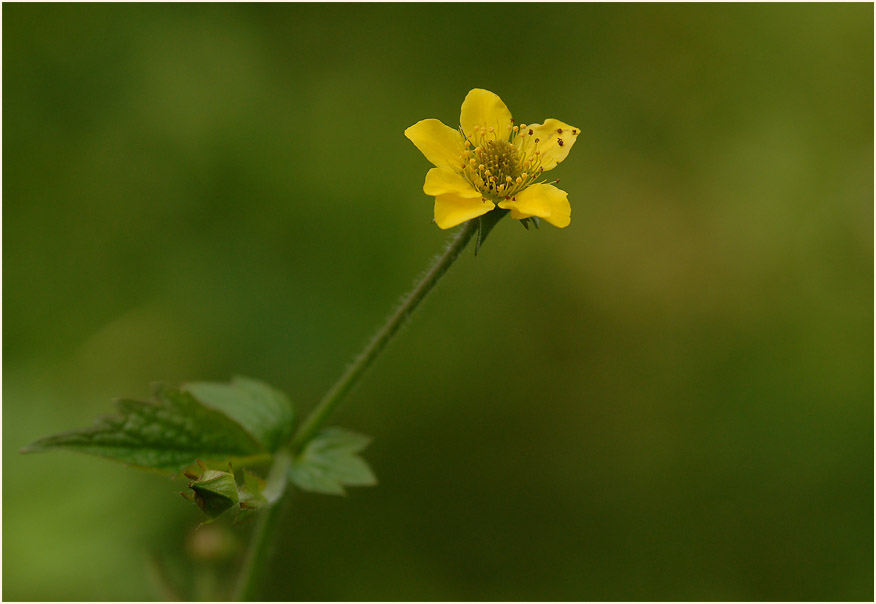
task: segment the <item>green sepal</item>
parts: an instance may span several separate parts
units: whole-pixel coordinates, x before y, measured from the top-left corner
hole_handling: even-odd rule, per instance
[[[328,428],[319,433],[310,440],[301,452],[291,463],[288,474],[291,482],[302,490],[326,494],[345,495],[345,486],[373,486],[378,482],[370,466],[357,454],[369,444],[371,438],[339,428]]]
[[[497,207],[497,208],[485,214],[478,218],[478,230],[475,245],[475,254],[476,256],[486,238],[498,222],[508,214],[511,210],[505,210]]]
[[[268,502],[263,493],[266,483],[263,479],[244,469],[244,487],[239,489],[239,503],[242,510],[252,510],[260,507]]]
[[[530,217],[519,220],[520,224],[527,230],[529,230],[529,225],[532,224],[537,231],[539,227],[539,218],[534,216]]]

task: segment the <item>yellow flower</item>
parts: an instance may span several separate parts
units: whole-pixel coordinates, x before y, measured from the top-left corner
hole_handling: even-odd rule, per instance
[[[543,181],[542,176],[566,158],[581,130],[555,119],[548,119],[542,124],[516,124],[503,101],[494,93],[481,89],[472,89],[462,103],[459,130],[452,129],[436,119],[422,120],[407,129],[405,134],[435,167],[428,171],[424,186],[424,192],[435,197],[435,223],[444,230],[483,215],[497,207],[510,211],[510,217],[520,220],[536,216],[560,228],[566,227],[570,222],[571,209],[565,192]]]

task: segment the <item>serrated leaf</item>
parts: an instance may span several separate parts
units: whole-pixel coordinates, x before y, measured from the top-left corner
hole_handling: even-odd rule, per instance
[[[191,393],[205,406],[225,414],[240,425],[269,451],[274,452],[290,438],[294,427],[294,409],[292,403],[285,394],[262,382],[249,378],[235,376],[230,383],[200,382],[185,384],[182,389]]]
[[[303,490],[320,493],[341,495],[345,494],[344,486],[371,486],[376,484],[376,477],[368,465],[357,453],[365,448],[371,442],[368,437],[338,428],[328,428],[314,437],[292,463],[289,470],[289,480]]]
[[[98,418],[93,426],[43,438],[27,446],[22,452],[28,453],[60,448],[101,456],[135,466],[174,472],[189,466],[196,458],[223,462],[260,453],[264,450],[242,427],[220,412],[206,408],[191,394],[177,389],[156,385],[153,392],[158,402],[147,402],[122,399],[115,403],[121,415]]]

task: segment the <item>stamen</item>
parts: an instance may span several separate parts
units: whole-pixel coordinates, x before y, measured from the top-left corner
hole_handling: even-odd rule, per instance
[[[470,144],[474,149],[469,150],[468,145],[463,153],[467,153],[468,165],[462,170],[462,176],[484,195],[484,199],[495,199],[502,194],[508,195],[518,192],[534,182],[528,173],[538,169],[540,159],[532,153],[535,147],[522,138],[526,133],[523,126],[509,124],[504,127],[508,134],[508,138],[498,138],[498,131],[503,128],[480,126],[474,129],[473,137]]]

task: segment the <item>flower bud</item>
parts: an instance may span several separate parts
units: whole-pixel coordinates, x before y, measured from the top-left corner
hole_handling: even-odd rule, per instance
[[[211,518],[217,517],[238,503],[239,497],[237,485],[233,473],[214,470],[205,470],[201,476],[187,485],[193,492],[193,500],[204,513]]]

